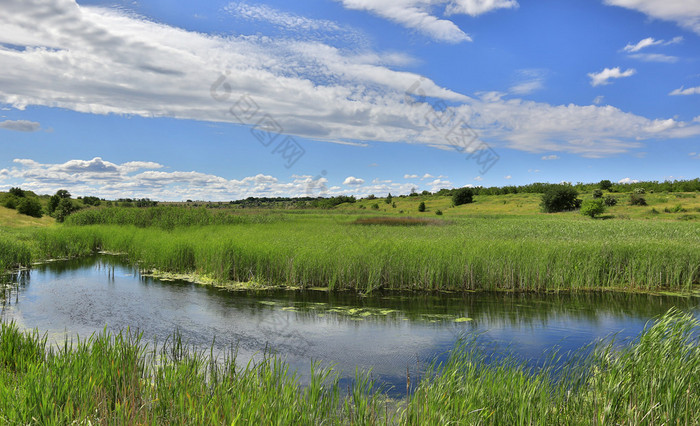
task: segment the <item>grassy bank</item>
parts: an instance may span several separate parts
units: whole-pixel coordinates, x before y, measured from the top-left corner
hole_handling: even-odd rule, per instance
[[[154,269],[162,272],[196,274],[216,281],[299,287],[324,287],[368,292],[377,289],[418,290],[497,290],[530,291],[608,289],[655,291],[666,290],[692,292],[700,282],[700,228],[695,222],[619,220],[588,220],[580,216],[478,216],[418,221],[419,226],[393,226],[382,221],[366,220],[367,216],[333,212],[325,213],[306,212],[235,216],[228,225],[184,226],[170,218],[151,222],[149,228],[130,225],[61,225],[43,229],[13,228],[0,229],[0,266],[27,264],[30,260],[82,256],[99,249],[125,253],[144,270]],[[79,212],[73,223],[95,223],[94,218],[89,221]],[[112,217],[122,217],[119,209],[107,209],[116,212]]]
[[[414,387],[415,392],[403,401],[388,401],[378,393],[365,374],[358,374],[355,385],[346,392],[339,385],[338,376],[332,371],[312,371],[310,384],[304,387],[284,363],[273,357],[244,369],[236,366],[233,358],[215,360],[184,345],[175,337],[154,351],[149,349],[136,337],[127,333],[115,335],[104,334],[56,348],[36,333],[21,332],[12,324],[3,324],[0,333],[0,422],[14,424],[118,423],[123,424],[238,424],[394,424],[698,424],[700,416],[700,346],[698,322],[690,315],[672,311],[645,330],[634,344],[619,351],[603,345],[581,360],[556,369],[531,370],[516,360],[488,357],[465,342],[454,349],[446,363],[434,366],[426,378]]]

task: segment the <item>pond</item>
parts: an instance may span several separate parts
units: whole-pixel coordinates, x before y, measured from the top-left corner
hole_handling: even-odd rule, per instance
[[[596,340],[613,336],[619,341],[636,337],[647,321],[674,306],[699,314],[700,298],[690,298],[619,293],[537,294],[471,293],[458,294],[378,293],[365,297],[352,293],[313,291],[234,291],[179,281],[165,281],[142,275],[119,256],[100,255],[90,258],[36,265],[32,270],[4,276],[0,301],[3,321],[13,320],[21,327],[47,333],[52,341],[61,342],[67,337],[87,337],[104,329],[117,331],[128,328],[142,333],[145,341],[164,341],[177,329],[185,341],[207,350],[213,347],[217,353],[233,347],[238,349],[238,361],[243,364],[267,351],[279,354],[303,376],[312,359],[335,365],[345,379],[353,377],[355,368],[372,369],[373,375],[398,393],[405,389],[407,368],[413,374],[433,358],[442,356],[465,334],[478,334],[478,342],[493,350],[506,350],[531,363],[540,364],[554,346],[561,352],[574,351]]]

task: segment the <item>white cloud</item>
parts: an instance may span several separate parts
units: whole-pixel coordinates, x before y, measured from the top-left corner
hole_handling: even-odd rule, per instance
[[[141,19],[117,10],[79,5],[71,0],[65,0],[49,5],[41,0],[5,0],[0,18],[0,42],[25,47],[17,50],[0,46],[0,102],[21,109],[31,105],[54,107],[95,114],[119,114],[240,123],[229,111],[246,93],[258,105],[260,113],[252,117],[241,116],[243,124],[254,125],[264,113],[274,118],[284,133],[317,140],[341,143],[375,141],[423,144],[453,150],[442,129],[434,129],[425,118],[431,107],[424,103],[407,102],[405,92],[410,88],[428,97],[452,101],[456,119],[464,119],[494,150],[501,146],[531,152],[561,151],[594,157],[619,153],[639,146],[643,139],[686,137],[700,133],[700,125],[680,122],[660,134],[648,130],[655,121],[611,107],[556,105],[504,98],[502,94],[487,94],[474,99],[442,87],[416,74],[390,69],[383,52],[342,50],[324,43],[263,36],[214,36],[192,32]],[[229,70],[220,81],[221,70]]]
[[[417,174],[405,174],[404,177],[404,179],[415,179],[419,177]]]
[[[691,158],[697,159],[700,159],[700,153],[693,152],[689,153],[689,155]]]
[[[353,177],[355,176],[349,176],[344,180],[343,184],[345,185],[354,186],[358,186],[364,184],[364,179]]]
[[[676,23],[685,28],[700,34],[700,2],[693,0],[604,0],[605,4],[623,7],[641,12],[653,18],[676,22]]]
[[[508,180],[513,178],[512,177],[511,175],[510,175],[508,175],[503,178]]]
[[[540,157],[542,158],[540,159],[544,160],[555,160],[559,159],[559,156],[555,155],[548,155]]]
[[[633,45],[634,44],[627,44],[623,49],[623,51],[628,52],[637,52],[647,47],[661,44],[664,42],[661,40],[656,40],[651,37],[643,39],[637,43]]]
[[[430,179],[434,178],[434,176],[428,173],[425,173],[422,177],[421,179]]]
[[[481,182],[479,181],[483,181],[483,177],[482,176],[478,176],[473,179],[473,180]]]
[[[596,96],[593,101],[593,104],[598,105],[602,104],[604,101],[604,96],[602,95]]]
[[[8,130],[18,131],[25,132],[34,132],[40,130],[40,123],[31,121],[23,120],[6,120],[1,122],[0,123],[0,128]]]
[[[700,86],[696,86],[698,87],[684,88],[682,87],[674,90],[669,94],[674,96],[683,95],[689,95],[700,94]],[[698,120],[693,120],[696,121]]]
[[[457,43],[472,40],[470,36],[465,33],[452,21],[439,18],[433,14],[433,8],[445,6],[445,15],[464,14],[475,16],[497,9],[518,7],[517,0],[403,0],[399,1],[387,0],[338,0],[345,8],[353,10],[363,10],[394,22],[407,28],[415,30],[436,40],[453,43]]]
[[[629,177],[625,178],[624,178],[618,181],[618,183],[626,184],[629,183],[637,183],[640,181],[638,180],[629,178]]]
[[[448,180],[438,179],[436,179],[432,181],[427,183],[427,185],[430,189],[431,192],[436,192],[444,188],[452,188],[453,186],[452,182]]]
[[[588,73],[588,75],[591,79],[591,85],[595,87],[601,85],[606,85],[610,83],[608,80],[613,79],[628,77],[632,76],[636,73],[636,69],[627,69],[626,71],[622,72],[618,66],[614,68],[606,68],[602,71],[598,73]]]
[[[628,56],[631,58],[636,59],[646,62],[674,63],[678,62],[679,58],[675,56],[668,55],[655,53],[642,53],[638,54],[634,54]]]

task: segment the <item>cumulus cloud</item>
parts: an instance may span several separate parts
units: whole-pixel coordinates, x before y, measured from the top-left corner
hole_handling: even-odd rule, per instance
[[[548,155],[540,157],[542,158],[540,159],[544,160],[555,160],[559,159],[559,156],[555,155]]]
[[[358,186],[364,184],[365,180],[360,178],[357,178],[353,176],[349,176],[344,180],[343,184],[345,185],[354,186]]]
[[[479,181],[483,181],[483,177],[482,176],[478,176],[473,179],[473,180],[481,182]]]
[[[33,132],[37,131],[41,129],[40,123],[31,121],[23,120],[7,120],[0,122],[0,128],[8,130],[18,131],[25,132]]]
[[[507,180],[512,179],[512,176],[510,175],[508,175],[503,178]]]
[[[669,94],[673,96],[684,95],[689,95],[700,94],[700,86],[696,86],[698,87],[684,88],[682,87],[674,90]]]
[[[591,80],[591,85],[595,87],[601,85],[605,85],[610,84],[609,79],[615,79],[629,77],[636,73],[636,69],[628,69],[623,72],[618,66],[614,68],[606,68],[602,71],[598,73],[587,73]]]
[[[655,53],[642,53],[636,54],[629,55],[630,58],[640,60],[646,62],[674,63],[678,62],[679,58],[675,56],[668,55]]]
[[[477,16],[498,9],[519,7],[516,0],[403,0],[399,1],[387,0],[338,0],[345,8],[353,10],[362,10],[392,21],[407,28],[415,30],[436,40],[453,43],[472,41],[471,37],[465,33],[452,21],[435,16],[433,9],[437,7],[444,7],[444,14],[448,16],[456,14],[464,14],[472,16]]]
[[[637,183],[640,181],[638,180],[629,178],[629,176],[618,181],[618,183],[624,184],[633,183]]]
[[[493,93],[474,98],[452,91],[414,73],[392,70],[388,62],[402,62],[401,56],[388,60],[384,52],[345,50],[319,42],[254,35],[219,36],[196,33],[146,20],[118,10],[77,4],[74,0],[6,0],[0,18],[0,66],[0,102],[20,109],[33,105],[63,108],[86,113],[103,114],[113,113],[256,125],[262,116],[272,117],[282,133],[323,141],[349,143],[368,141],[417,143],[450,150],[465,140],[466,123],[494,148],[501,146],[532,152],[562,151],[589,156],[605,156],[638,147],[642,139],[684,137],[700,134],[699,124],[678,122],[661,134],[647,130],[655,121],[608,106],[553,105],[508,98]],[[438,130],[428,122],[432,106],[408,98],[406,92],[449,101],[455,118]],[[495,1],[470,2],[454,2],[475,13],[504,3]],[[246,93],[255,104],[255,114],[231,114]],[[5,45],[22,46],[13,50]]]
[[[682,27],[700,34],[700,2],[692,0],[604,0],[605,4],[627,8],[641,12],[653,18],[675,22]]]
[[[404,177],[404,179],[415,179],[419,177],[417,174],[405,174]]]

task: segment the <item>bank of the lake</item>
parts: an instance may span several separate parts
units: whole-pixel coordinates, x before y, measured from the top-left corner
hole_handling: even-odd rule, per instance
[[[579,360],[557,368],[532,369],[513,359],[495,359],[464,341],[455,347],[446,362],[435,366],[404,400],[391,400],[378,391],[366,372],[359,372],[352,388],[343,390],[335,372],[312,367],[310,384],[302,386],[283,361],[273,357],[241,369],[232,357],[216,360],[192,349],[175,337],[156,349],[148,350],[139,338],[129,333],[104,334],[58,348],[47,344],[47,339],[36,333],[21,332],[14,324],[3,324],[0,333],[0,421],[12,424],[118,423],[123,424],[207,424],[222,423],[293,424],[604,424],[698,424],[700,418],[700,331],[698,321],[691,315],[672,310],[643,332],[635,343],[619,351],[606,344]]]
[[[351,290],[366,293],[379,289],[433,291],[546,291],[587,290],[664,291],[691,293],[700,285],[700,226],[695,222],[628,220],[592,220],[577,216],[486,216],[439,218],[409,226],[362,224],[365,217],[339,212],[264,213],[256,214],[215,214],[203,210],[179,208],[160,208],[161,216],[148,223],[128,209],[112,208],[98,214],[109,216],[95,219],[90,211],[80,212],[67,224],[44,228],[7,228],[0,231],[0,268],[25,265],[37,260],[83,256],[101,250],[124,253],[144,270],[156,270],[161,273],[186,274],[204,281],[224,284],[302,288],[320,287],[332,290]]]

